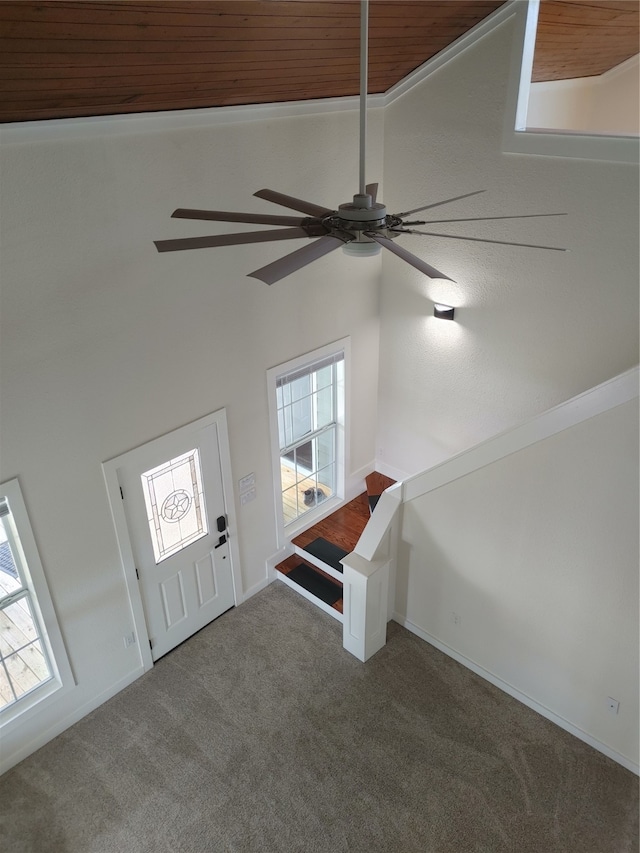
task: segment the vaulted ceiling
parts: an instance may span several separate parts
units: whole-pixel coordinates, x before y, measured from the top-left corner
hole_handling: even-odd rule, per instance
[[[3,0],[0,4],[0,121],[17,121],[286,101],[353,95],[358,92],[360,0],[126,0],[78,2],[74,0],[47,0],[43,2]],[[638,0],[542,0],[534,80],[596,75],[638,52]],[[504,4],[503,0],[371,0],[369,44],[369,92],[384,92]]]

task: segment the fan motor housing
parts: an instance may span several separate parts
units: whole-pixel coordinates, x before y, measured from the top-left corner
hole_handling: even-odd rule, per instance
[[[332,217],[337,226],[346,230],[357,231],[370,230],[385,226],[387,214],[385,205],[378,203],[372,204],[368,207],[361,207],[351,203],[339,205],[337,216]]]

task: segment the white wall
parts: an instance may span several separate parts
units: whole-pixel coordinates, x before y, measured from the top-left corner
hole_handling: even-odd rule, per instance
[[[521,698],[527,698],[573,726],[630,766],[638,766],[638,402],[636,398],[419,497],[405,505],[398,566],[397,615],[460,658],[493,677]],[[618,716],[607,711],[608,696],[621,702]]]
[[[381,330],[378,459],[390,474],[416,473],[633,366],[638,360],[638,165],[501,153],[502,136],[508,93],[519,82],[511,74],[511,51],[516,19],[511,19],[385,109],[385,201],[390,211],[403,210],[483,188],[487,193],[426,212],[425,219],[566,211],[567,217],[425,226],[424,230],[568,247],[568,254],[435,238],[403,237],[400,242],[458,282],[430,281],[394,257],[385,257],[381,310]],[[455,323],[434,320],[431,299],[457,306]]]
[[[527,126],[531,128],[546,128],[607,134],[636,135],[640,134],[640,90],[639,59],[638,54],[601,76],[535,83],[530,86],[527,116]]]
[[[140,671],[137,647],[124,648],[122,637],[133,629],[100,463],[221,407],[227,408],[234,480],[255,471],[258,500],[237,509],[244,592],[254,591],[267,581],[265,560],[276,550],[266,386],[266,369],[343,336],[351,335],[353,381],[350,475],[372,465],[375,449],[380,260],[349,258],[339,251],[270,288],[245,274],[298,247],[300,242],[157,255],[152,239],[222,232],[226,226],[169,219],[175,206],[286,212],[250,195],[264,186],[333,207],[357,191],[357,114],[347,112],[222,126],[113,135],[110,121],[102,122],[98,136],[84,122],[71,122],[53,139],[44,128],[41,141],[12,144],[10,132],[3,148],[2,195],[2,433],[0,481],[19,477],[78,687],[2,742],[5,762],[117,690]],[[370,126],[372,175],[381,162],[381,124],[374,113]]]

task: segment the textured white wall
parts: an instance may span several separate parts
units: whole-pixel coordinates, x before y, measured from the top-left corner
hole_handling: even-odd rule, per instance
[[[396,603],[396,612],[418,628],[638,766],[638,410],[636,398],[405,504]],[[620,700],[618,716],[607,710],[607,696]]]
[[[385,257],[382,295],[378,457],[391,473],[414,473],[569,398],[638,363],[638,166],[554,157],[502,154],[501,146],[507,88],[518,83],[509,77],[514,20],[510,20],[385,109],[385,201],[391,211],[407,209],[482,188],[487,193],[426,212],[425,219],[567,211],[568,217],[435,226],[424,230],[569,247],[570,253],[561,253],[435,238],[403,237],[401,242],[458,282],[430,281],[394,257]],[[433,319],[432,299],[458,306],[454,324]]]
[[[585,131],[593,128],[593,107],[594,91],[597,86],[597,78],[590,77],[566,80],[532,83],[530,88],[527,115],[527,128],[545,128],[557,130]]]
[[[303,244],[300,242],[157,255],[151,240],[237,230],[241,227],[169,219],[175,206],[285,212],[250,195],[264,186],[333,207],[357,191],[357,114],[347,112],[196,129],[117,135],[86,137],[70,123],[68,139],[3,146],[2,230],[2,443],[0,480],[19,477],[78,686],[72,694],[3,743],[4,756],[125,681],[139,664],[136,646],[124,650],[122,637],[133,628],[100,463],[217,409],[227,407],[234,480],[255,471],[258,499],[237,510],[244,591],[250,591],[266,579],[265,561],[276,549],[266,385],[267,368],[342,337],[351,335],[353,379],[350,475],[373,463],[375,447],[380,260],[349,258],[339,251],[270,288],[245,274]],[[373,172],[381,162],[381,125],[373,114],[370,146]]]
[[[547,128],[608,134],[635,135],[639,134],[640,94],[639,60],[637,56],[602,76],[531,84],[527,116],[527,126],[534,128]]]
[[[640,55],[637,55],[601,77],[599,86],[594,99],[593,124],[594,130],[605,133],[612,128],[621,134],[632,134],[637,136],[640,132]]]

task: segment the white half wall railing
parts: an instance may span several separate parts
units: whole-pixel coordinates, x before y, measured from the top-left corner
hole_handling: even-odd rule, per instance
[[[343,559],[343,647],[364,663],[386,644],[386,625],[394,613],[396,564],[403,504],[430,492],[612,408],[637,398],[640,378],[640,368],[636,367],[551,409],[523,424],[499,434],[427,470],[395,484],[383,492],[354,550]]]
[[[363,662],[367,660],[386,644],[386,626],[394,609],[395,589],[395,559],[399,529],[399,520],[402,503],[402,483],[396,483],[383,492],[354,550],[343,559],[343,647]]]
[[[407,502],[456,480],[599,414],[638,397],[640,368],[635,367],[573,398],[572,398],[518,426],[497,435],[454,456],[442,463],[411,477],[404,481],[403,501]]]

